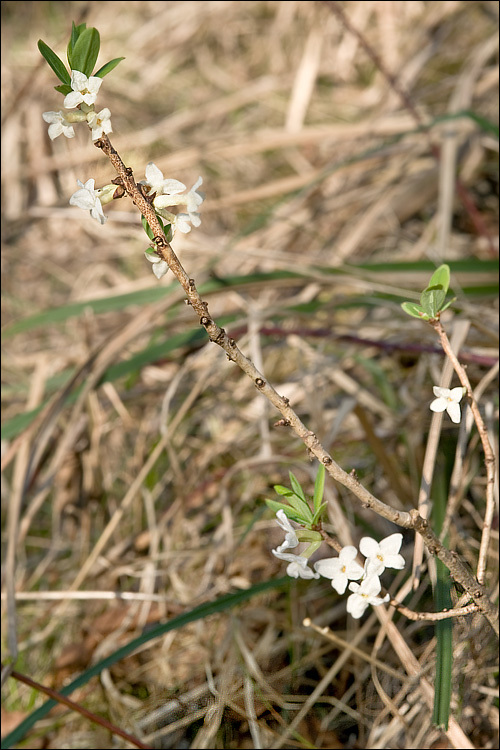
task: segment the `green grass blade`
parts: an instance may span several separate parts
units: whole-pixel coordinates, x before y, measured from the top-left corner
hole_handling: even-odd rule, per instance
[[[449,719],[452,693],[453,640],[453,622],[452,618],[436,622],[436,667],[433,724],[447,732]],[[452,609],[452,604],[450,590],[450,582],[449,571],[440,561],[436,560],[437,577],[435,595],[436,609],[440,612],[443,608]]]
[[[452,692],[453,652],[453,618],[449,618],[436,623],[436,666],[433,723],[444,731],[448,729]],[[447,474],[444,465],[436,476],[433,484],[434,494],[434,500],[433,517],[436,533],[439,534],[445,517],[447,498]],[[436,584],[434,595],[436,612],[452,608],[450,571],[436,558]]]

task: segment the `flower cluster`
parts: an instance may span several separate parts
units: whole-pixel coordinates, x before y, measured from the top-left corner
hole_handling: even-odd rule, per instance
[[[196,227],[201,224],[198,209],[205,198],[197,191],[202,183],[201,176],[189,191],[181,181],[173,179],[164,179],[162,173],[154,163],[150,162],[146,168],[146,179],[140,182],[145,195],[149,197],[155,196],[152,201],[157,215],[161,216],[171,227],[167,231],[170,240],[173,236],[176,229],[184,233],[191,232],[191,224]],[[104,224],[107,219],[101,206],[113,200],[117,185],[111,184],[95,190],[95,182],[92,178],[83,183],[77,179],[79,189],[70,198],[69,204],[90,211],[91,217]],[[145,252],[146,257],[153,265],[153,271],[158,280],[168,272],[168,264],[154,252]],[[166,210],[166,206],[172,207],[176,205],[185,205],[188,212],[175,214]]]
[[[169,241],[174,235],[176,230],[188,234],[191,230],[191,226],[200,227],[201,221],[198,210],[204,199],[203,195],[199,193],[198,189],[203,182],[200,176],[190,190],[181,182],[175,179],[164,178],[163,173],[153,162],[149,162],[145,171],[146,178],[139,183],[145,195],[152,201],[156,214],[166,222],[165,230]],[[160,279],[168,272],[168,264],[153,251],[146,251],[145,256],[153,264],[152,269],[155,276]],[[181,205],[186,206],[186,212],[172,213],[166,208]]]
[[[96,111],[95,104],[104,76],[113,70],[124,58],[120,57],[109,61],[93,74],[100,47],[100,36],[96,28],[87,28],[85,23],[73,24],[67,50],[68,68],[54,51],[42,40],[38,40],[38,47],[42,55],[62,83],[55,89],[64,95],[64,109],[42,113],[43,119],[49,124],[48,135],[52,141],[62,134],[69,139],[75,136],[74,124],[85,123],[91,131],[92,140],[97,141],[112,132],[110,109],[106,108]],[[139,183],[143,194],[154,208],[159,224],[169,242],[177,229],[184,233],[190,233],[192,226],[197,227],[202,223],[198,211],[204,199],[198,190],[202,183],[201,176],[189,191],[183,183],[173,179],[165,179],[157,166],[151,161],[146,168],[146,179]],[[70,198],[69,204],[90,212],[91,217],[103,225],[107,219],[102,209],[103,205],[124,195],[124,187],[116,182],[97,189],[93,178],[84,182],[77,180],[78,189]],[[155,276],[159,279],[167,273],[169,264],[151,247],[146,253],[146,258],[152,263]],[[141,221],[150,241],[156,238],[144,215]],[[166,209],[180,205],[187,207],[185,212],[173,213]]]
[[[347,610],[355,619],[359,619],[369,605],[377,606],[390,600],[389,593],[382,598],[378,596],[382,588],[379,576],[383,573],[386,568],[403,569],[406,561],[399,552],[404,535],[398,533],[392,534],[379,543],[369,537],[363,537],[360,542],[359,550],[366,559],[363,567],[356,560],[359,551],[353,546],[348,545],[340,551],[339,556],[320,560],[314,563],[314,571],[308,565],[308,558],[317,546],[312,544],[301,556],[285,551],[297,547],[303,536],[302,532],[293,528],[284,511],[280,509],[276,514],[278,523],[285,532],[285,541],[272,552],[276,557],[289,563],[286,572],[290,577],[309,579],[323,577],[330,579],[332,587],[340,594],[344,594],[347,588],[352,592],[347,601]]]
[[[112,132],[111,119],[111,111],[106,107],[96,114],[94,105],[103,79],[97,76],[88,77],[80,71],[71,70],[71,87],[72,91],[65,96],[64,103],[65,110],[46,112],[42,115],[45,122],[49,123],[48,134],[52,141],[63,133],[68,138],[75,137],[74,124],[80,122],[85,122],[91,130],[94,142],[105,134]]]
[[[154,195],[153,202],[156,212],[172,226],[173,230],[178,229],[183,233],[191,232],[191,223],[195,228],[201,225],[198,209],[205,198],[197,191],[203,182],[200,176],[189,192],[183,183],[174,179],[164,179],[162,172],[153,162],[149,162],[145,171],[146,179],[139,183],[143,188],[144,193],[149,197]],[[186,206],[187,212],[174,214],[165,209],[172,206],[182,205]]]

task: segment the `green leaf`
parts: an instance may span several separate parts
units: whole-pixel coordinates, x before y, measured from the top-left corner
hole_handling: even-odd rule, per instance
[[[154,234],[149,225],[145,217],[141,215],[141,221],[145,232],[150,240],[153,240],[155,235]]]
[[[38,49],[58,78],[65,84],[71,84],[71,78],[63,62],[51,48],[40,39],[38,42]]]
[[[404,312],[413,317],[417,318],[421,320],[428,320],[430,316],[426,315],[426,314],[421,306],[415,303],[411,302],[402,302],[401,306]]]
[[[454,303],[455,302],[457,298],[455,297],[454,297],[449,301],[442,307],[441,308],[440,312],[442,313],[443,312],[450,307],[450,305]]]
[[[66,84],[62,84],[53,88],[57,91],[61,93],[66,96],[66,95],[72,91],[72,89],[70,85]]]
[[[288,497],[288,501],[295,511],[301,515],[302,519],[301,523],[311,524],[313,519],[313,515],[306,501],[294,494],[292,494]]]
[[[319,523],[321,517],[328,504],[327,502],[324,502],[315,511],[311,525],[315,525]]]
[[[72,58],[73,50],[76,43],[78,39],[81,34],[86,28],[86,23],[83,23],[77,26],[72,21],[72,29],[70,39],[68,43],[67,52],[67,58],[69,63]]]
[[[292,490],[289,488],[285,487],[281,485],[274,485],[273,488],[277,494],[284,496],[290,496],[294,494]]]
[[[171,239],[170,233],[171,229],[171,224],[164,224],[161,218],[157,214],[157,218],[161,228],[163,231],[168,241],[172,240]],[[154,240],[155,235],[144,216],[141,216],[141,221],[144,229],[150,240]]]
[[[289,506],[279,502],[269,499],[265,499],[266,506],[275,513],[279,510],[283,510],[288,518],[300,524],[304,523],[304,520],[301,515],[297,513]]]
[[[306,502],[306,498],[303,490],[300,484],[297,479],[292,472],[289,472],[289,476],[292,488],[295,494],[304,502]]]
[[[125,59],[125,57],[120,57],[112,60],[103,65],[98,71],[94,73],[94,76],[102,78],[114,69],[121,61]]]
[[[313,507],[316,516],[318,509],[321,505],[324,491],[325,477],[325,468],[323,464],[320,464],[318,470],[315,481],[313,500]]]
[[[88,77],[92,75],[92,72],[98,56],[100,47],[100,39],[99,32],[94,28],[88,28],[83,31],[78,38],[69,59],[71,70],[75,70],[79,71]]]
[[[441,288],[429,287],[421,294],[420,301],[421,305],[427,315],[431,318],[436,318],[440,311],[445,300],[446,294]]]
[[[450,270],[449,265],[443,264],[435,271],[430,280],[427,288],[441,287],[443,289],[445,296],[448,290],[450,281]]]

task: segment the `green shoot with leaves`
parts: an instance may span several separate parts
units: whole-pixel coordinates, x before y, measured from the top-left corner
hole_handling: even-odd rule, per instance
[[[420,305],[412,302],[403,302],[401,305],[402,309],[410,316],[427,321],[437,319],[457,298],[453,298],[444,305],[450,282],[450,270],[448,265],[442,264],[435,272],[432,276],[427,287],[422,293],[420,297]]]
[[[60,57],[41,39],[37,42],[39,51],[62,83],[54,89],[65,95],[71,92],[71,70],[79,71],[88,77],[92,75],[102,78],[114,69],[124,57],[120,57],[109,61],[96,72],[92,73],[99,53],[100,45],[100,35],[96,28],[87,28],[85,23],[75,26],[73,21],[71,36],[67,48],[67,58],[69,66],[69,73]]]
[[[279,485],[274,485],[274,489],[277,494],[287,499],[289,504],[287,504],[270,499],[266,499],[267,506],[275,513],[279,510],[283,510],[289,519],[294,521],[312,530],[317,527],[327,503],[322,501],[323,497],[325,478],[325,467],[321,464],[318,469],[315,481],[314,490],[312,499],[308,500],[299,482],[293,473],[289,472],[290,481],[292,489]],[[310,506],[312,503],[312,510]]]

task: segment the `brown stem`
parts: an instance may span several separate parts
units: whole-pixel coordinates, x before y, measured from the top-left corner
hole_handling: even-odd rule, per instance
[[[444,610],[440,612],[415,612],[391,597],[388,603],[391,605],[407,618],[414,621],[438,621],[454,617],[458,617],[472,614],[479,611],[478,605],[472,604],[456,609]]]
[[[35,681],[26,675],[13,670],[9,676],[46,695],[52,700],[80,714],[91,721],[103,727],[114,735],[118,736],[138,748],[143,748],[146,750],[151,746],[142,743],[139,739],[106,720],[102,717],[90,711],[84,707],[68,698],[65,695]]]
[[[484,585],[491,531],[495,505],[494,497],[495,479],[495,457],[489,441],[487,430],[478,407],[471,385],[464,368],[460,363],[450,344],[448,337],[439,319],[431,319],[430,323],[437,333],[444,351],[453,365],[462,385],[466,390],[469,403],[483,448],[487,479],[486,486],[486,508],[478,560],[477,573],[477,580]]]

